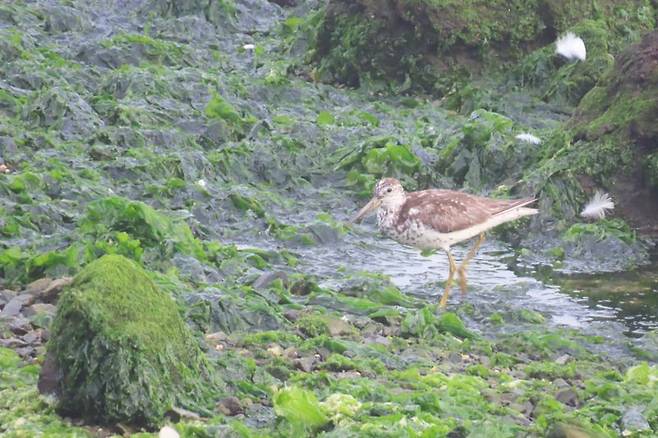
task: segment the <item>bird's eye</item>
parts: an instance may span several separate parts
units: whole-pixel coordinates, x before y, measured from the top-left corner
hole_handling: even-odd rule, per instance
[[[388,193],[392,192],[392,188],[389,187],[387,190]]]

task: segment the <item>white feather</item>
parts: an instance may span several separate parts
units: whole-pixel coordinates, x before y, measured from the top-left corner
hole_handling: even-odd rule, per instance
[[[159,438],[179,438],[179,434],[176,430],[169,426],[165,426],[160,429],[159,434],[158,433]]]
[[[253,44],[245,44],[244,46],[243,44],[243,49],[247,51],[253,50],[255,49],[255,45]]]
[[[601,219],[605,218],[606,210],[610,210],[614,209],[614,203],[608,194],[597,190],[593,196],[590,200],[585,206],[581,214],[582,217],[594,219]]]
[[[516,135],[516,139],[530,143],[536,145],[541,143],[541,139],[529,133],[523,133]]]
[[[570,32],[560,37],[556,42],[556,53],[568,59],[578,59],[582,61],[586,60],[586,48],[584,42],[581,38]]]

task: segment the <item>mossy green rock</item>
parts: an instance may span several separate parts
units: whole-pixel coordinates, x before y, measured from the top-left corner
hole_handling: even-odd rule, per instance
[[[419,89],[430,91],[448,91],[452,80],[449,76],[457,73],[454,79],[464,76],[463,72],[482,73],[483,67],[498,66],[502,62],[514,62],[532,50],[551,45],[559,34],[571,29],[582,20],[612,16],[611,24],[603,23],[608,32],[616,32],[616,26],[626,29],[625,33],[635,35],[654,27],[653,7],[649,2],[638,0],[615,1],[605,0],[582,2],[574,0],[490,1],[484,0],[393,0],[386,2],[367,0],[331,0],[320,21],[311,59],[317,66],[320,79],[340,82],[352,86],[393,81],[400,90]]]
[[[52,337],[48,345],[48,352],[62,376],[57,385],[60,412],[105,423],[121,422],[157,427],[167,410],[174,406],[192,407],[202,399],[209,375],[204,356],[178,312],[175,302],[158,289],[143,270],[134,262],[122,256],[108,255],[90,264],[77,275],[71,287],[62,294],[52,329]]]

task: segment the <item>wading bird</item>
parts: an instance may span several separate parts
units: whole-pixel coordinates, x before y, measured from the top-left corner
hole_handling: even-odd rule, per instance
[[[534,198],[504,200],[481,197],[457,191],[432,189],[406,193],[399,181],[393,178],[383,178],[376,184],[373,197],[354,217],[350,222],[357,223],[376,209],[378,227],[384,234],[400,243],[424,250],[442,249],[447,253],[449,264],[449,273],[445,289],[440,302],[440,307],[445,307],[452,285],[453,277],[457,272],[462,293],[466,292],[466,270],[470,261],[476,254],[485,237],[484,233],[496,226],[525,216],[537,214],[538,209],[525,207],[534,202]],[[458,268],[450,251],[451,246],[469,239],[480,236]]]

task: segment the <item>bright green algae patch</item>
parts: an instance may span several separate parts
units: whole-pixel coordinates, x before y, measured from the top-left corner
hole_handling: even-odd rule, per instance
[[[58,415],[52,405],[52,401],[40,396],[36,388],[39,371],[39,365],[30,365],[23,363],[18,355],[12,350],[0,346],[0,434],[4,437],[60,436],[75,437],[86,437],[90,435],[83,429],[72,426]]]
[[[108,255],[88,265],[76,277],[73,284],[60,298],[48,348],[63,376],[58,385],[60,411],[102,422],[126,422],[153,426],[161,423],[164,413],[174,406],[187,406],[199,404],[207,391],[209,376],[208,365],[197,343],[181,318],[173,300],[158,289],[146,274],[135,262],[118,255]]]

